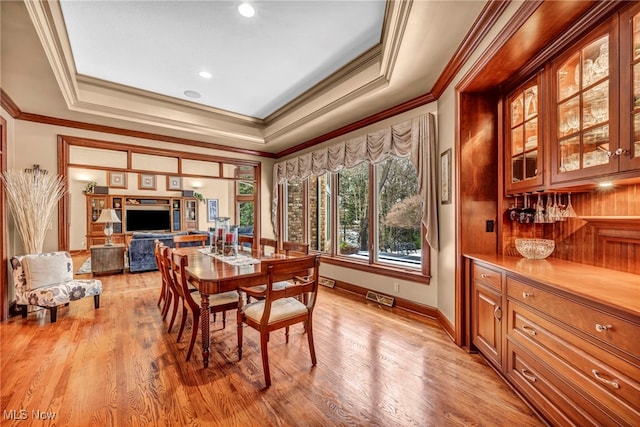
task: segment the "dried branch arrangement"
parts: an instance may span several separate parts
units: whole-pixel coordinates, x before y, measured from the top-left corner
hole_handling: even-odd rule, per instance
[[[62,177],[56,174],[50,174],[34,166],[34,169],[22,170],[6,170],[0,177],[6,189],[8,204],[14,218],[15,223],[27,254],[41,254],[48,226],[52,219],[58,202],[66,192],[65,183]]]

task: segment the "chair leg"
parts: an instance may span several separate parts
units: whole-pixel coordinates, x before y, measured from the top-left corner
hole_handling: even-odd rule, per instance
[[[55,323],[57,320],[57,307],[58,306],[49,308],[50,313],[51,323]]]
[[[28,314],[28,305],[18,305],[16,306],[20,309],[22,318],[26,318]]]
[[[242,315],[240,310],[238,310],[237,319],[237,331],[238,353],[238,360],[242,360],[243,335],[243,330]]]
[[[260,343],[261,349],[262,358],[264,375],[265,379],[265,384],[268,388],[271,384],[271,380],[269,367],[268,356],[268,349],[267,351],[268,343],[268,333],[261,331]]]
[[[226,311],[223,311],[222,313],[223,325],[223,329],[225,329],[226,325]]]
[[[183,304],[183,307],[180,326],[179,331],[176,342],[180,342],[186,323],[187,314],[187,310],[185,306]]]
[[[167,314],[168,316],[169,309],[172,303],[173,299],[173,293],[171,292],[167,292],[167,299],[164,306],[163,307],[162,312],[163,320],[166,320]]]
[[[311,317],[309,317],[307,322],[304,323],[307,325],[307,334],[309,346],[310,356],[311,354],[312,365],[315,366],[317,362],[316,359],[314,344],[312,330],[312,321]]]
[[[159,308],[161,303],[163,300],[166,300],[166,285],[164,281],[163,279],[160,293],[157,305]]]
[[[176,316],[178,308],[178,304],[180,303],[180,299],[176,296],[174,296],[174,303],[173,308],[172,315],[168,329],[169,334],[170,333],[174,323]]]
[[[191,338],[186,358],[186,361],[189,361],[190,358],[193,350],[199,327],[200,315],[199,311],[198,313],[193,313],[192,331]]]
[[[94,307],[95,309],[99,309],[100,307],[100,295],[95,295],[94,298]]]
[[[286,326],[285,329],[285,335],[286,343],[290,342],[289,341],[289,326]]]

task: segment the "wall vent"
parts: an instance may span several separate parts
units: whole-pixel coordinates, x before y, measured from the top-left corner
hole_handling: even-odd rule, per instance
[[[366,295],[366,299],[386,306],[392,307],[394,303],[394,298],[389,296],[377,293],[372,291],[368,291]]]
[[[335,286],[335,280],[323,277],[319,277],[319,284],[330,288],[334,288]]]

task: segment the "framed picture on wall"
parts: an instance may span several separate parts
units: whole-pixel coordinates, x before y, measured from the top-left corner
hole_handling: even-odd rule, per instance
[[[208,222],[214,222],[216,217],[218,217],[218,199],[207,199],[207,214]]]
[[[108,187],[113,188],[127,188],[127,172],[116,172],[108,171]]]
[[[138,177],[138,189],[151,190],[155,190],[156,188],[156,177],[155,175],[147,174],[139,174]]]
[[[441,200],[441,204],[448,204],[452,203],[452,185],[451,181],[452,177],[451,165],[452,159],[451,160],[452,152],[451,147],[441,154],[440,171]]]
[[[182,177],[176,176],[167,176],[167,182],[166,186],[167,190],[175,190],[179,191],[182,190]]]

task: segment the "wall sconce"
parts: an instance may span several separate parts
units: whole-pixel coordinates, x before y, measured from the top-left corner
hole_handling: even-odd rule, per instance
[[[197,181],[193,182],[192,182],[191,186],[193,189],[197,189],[202,188],[203,184],[201,182]]]

